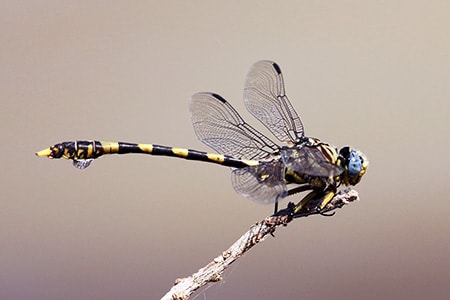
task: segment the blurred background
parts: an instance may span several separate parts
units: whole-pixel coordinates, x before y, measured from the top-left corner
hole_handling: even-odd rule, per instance
[[[149,143],[209,150],[195,138],[188,112],[189,96],[200,91],[215,91],[229,100],[247,121],[261,130],[262,126],[246,112],[242,100],[243,83],[250,66],[259,59],[274,59],[283,69],[287,93],[302,119],[308,136],[315,136],[336,146],[351,145],[364,151],[372,164],[358,187],[361,201],[337,211],[334,217],[313,216],[293,222],[250,251],[224,273],[224,280],[199,291],[196,299],[448,299],[450,272],[449,135],[450,97],[450,5],[448,1],[229,1],[218,5],[208,1],[2,1],[0,13],[1,104],[0,299],[158,299],[170,289],[176,278],[188,276],[220,254],[253,224],[272,213],[273,206],[259,205],[233,192],[228,168],[171,158],[132,155],[104,157],[82,172],[67,162],[34,157],[34,153],[60,141],[84,139]]]

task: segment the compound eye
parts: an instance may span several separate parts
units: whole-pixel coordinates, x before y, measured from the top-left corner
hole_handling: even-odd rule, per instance
[[[348,157],[350,154],[350,147],[346,146],[346,147],[341,148],[339,152],[340,152],[340,155],[344,158],[348,158]]]
[[[362,162],[361,158],[357,153],[356,151],[352,151],[349,153],[348,160],[348,172],[349,176],[356,176],[360,173],[362,166]]]

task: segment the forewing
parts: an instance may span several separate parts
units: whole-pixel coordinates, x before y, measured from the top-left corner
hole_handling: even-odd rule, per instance
[[[246,123],[229,103],[219,95],[212,93],[198,93],[193,95],[190,104],[191,120],[198,139],[219,153],[232,156],[236,158],[253,159],[263,159],[279,149],[279,147],[258,131]]]
[[[284,179],[284,165],[278,161],[273,161],[271,162],[262,162],[258,165],[233,170],[232,175],[232,184],[236,192],[259,203],[268,204],[278,202],[287,195],[287,188]]]
[[[281,141],[298,143],[302,141],[304,136],[304,131],[302,123],[298,115],[289,100],[285,92],[284,81],[280,67],[275,62],[269,61],[259,61],[253,65],[247,76],[244,92],[244,100],[247,110],[256,118],[261,122]]]
[[[300,148],[293,148],[283,149],[281,153],[282,161],[284,161],[286,168],[293,170],[299,174],[303,174],[311,176],[328,177],[334,177],[340,175],[344,169],[328,161],[320,150],[314,147],[307,147],[305,146]]]

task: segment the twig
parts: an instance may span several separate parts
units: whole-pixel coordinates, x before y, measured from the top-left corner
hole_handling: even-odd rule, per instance
[[[287,208],[280,211],[275,215],[270,216],[252,226],[245,234],[219,256],[195,273],[188,277],[177,279],[174,285],[168,293],[161,298],[165,300],[183,300],[187,299],[199,288],[209,283],[222,280],[222,275],[227,267],[257,244],[265,239],[268,234],[273,234],[278,226],[283,225],[285,226],[295,218],[304,217],[315,214],[323,214],[334,210],[352,202],[359,200],[358,193],[351,188],[338,192],[329,204],[320,213],[312,207],[307,206],[294,216],[292,214],[292,203],[289,204]]]

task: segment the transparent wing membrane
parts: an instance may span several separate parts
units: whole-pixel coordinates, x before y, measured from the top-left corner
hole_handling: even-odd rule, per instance
[[[219,95],[212,93],[198,93],[193,95],[190,104],[191,119],[196,134],[199,140],[219,153],[239,158],[252,159],[264,159],[279,149],[279,147],[258,131],[245,122],[231,105]]]
[[[287,195],[287,188],[284,179],[284,165],[279,161],[273,161],[271,162],[263,162],[256,166],[247,167],[239,169],[234,169],[232,172],[232,184],[235,190],[242,195],[255,201],[261,203],[268,204],[277,202]]]
[[[280,67],[275,63],[271,61],[261,61],[254,64],[247,76],[244,92],[244,100],[247,110],[270,130],[274,136],[283,142],[291,142],[298,143],[302,141],[304,136],[304,131],[302,123],[300,119],[286,95],[285,91],[284,82]]]

